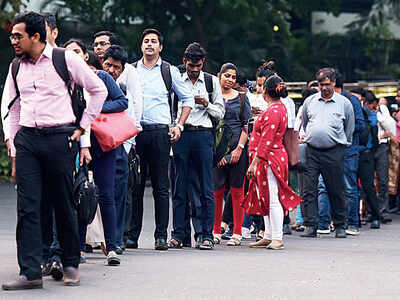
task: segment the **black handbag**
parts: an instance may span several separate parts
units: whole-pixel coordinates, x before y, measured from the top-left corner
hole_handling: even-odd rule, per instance
[[[128,185],[133,191],[135,186],[140,184],[140,171],[141,173],[140,166],[140,158],[138,154],[136,152],[134,148],[132,148],[128,156],[129,170],[129,174]]]
[[[89,181],[88,176],[88,168],[86,162],[80,167],[78,171],[75,175],[74,186],[74,200],[76,208],[78,213],[78,217],[80,224],[87,225],[91,224],[95,216],[97,209],[98,204],[99,192],[98,187],[94,183]]]

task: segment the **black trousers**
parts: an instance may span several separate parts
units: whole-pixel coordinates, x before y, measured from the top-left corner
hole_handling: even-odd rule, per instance
[[[366,196],[367,205],[369,206],[370,210],[373,220],[380,220],[379,200],[378,199],[374,183],[374,170],[375,172],[374,163],[374,155],[371,150],[367,149],[360,153],[359,162],[358,177],[359,177]]]
[[[167,239],[167,232],[169,216],[169,180],[168,176],[169,160],[169,156],[171,145],[168,133],[168,127],[166,124],[165,127],[147,130],[146,128],[136,136],[136,151],[140,158],[141,177],[141,181],[133,193],[132,198],[132,212],[131,227],[128,237],[133,240],[138,240],[142,229],[143,213],[143,200],[148,166],[149,168],[153,192],[155,212],[155,219],[156,227],[154,235],[156,239],[160,238]]]
[[[345,222],[345,218],[346,214],[344,198],[344,145],[338,145],[329,149],[318,149],[308,146],[306,151],[307,161],[304,174],[305,178],[305,188],[303,201],[301,207],[305,226],[317,226],[318,222],[318,178],[321,173],[327,189],[331,208],[331,215],[333,222],[336,227],[343,226]]]
[[[51,218],[45,218],[41,221],[41,215],[50,215],[50,208],[54,207],[59,242],[63,251],[61,259],[64,267],[72,266],[78,267],[80,257],[78,227],[76,210],[73,203],[73,173],[75,169],[75,162],[78,146],[76,142],[70,142],[69,138],[72,132],[62,133],[55,133],[47,134],[23,127],[17,133],[14,140],[16,151],[16,172],[18,188],[17,193],[17,211],[18,217],[16,234],[18,261],[20,268],[20,274],[25,276],[30,280],[42,278],[41,264],[43,257],[41,223],[46,228],[46,222],[52,222]]]

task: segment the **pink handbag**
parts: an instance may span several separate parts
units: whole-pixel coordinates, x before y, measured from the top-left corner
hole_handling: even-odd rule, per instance
[[[91,125],[91,129],[94,133],[99,144],[104,153],[112,150],[118,147],[125,141],[137,135],[139,131],[131,118],[125,111],[117,113],[101,113]]]

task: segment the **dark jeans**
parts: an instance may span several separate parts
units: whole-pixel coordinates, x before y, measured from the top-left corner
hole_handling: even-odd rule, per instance
[[[388,213],[389,207],[389,194],[388,190],[389,174],[388,175],[389,169],[389,146],[385,143],[381,143],[377,148],[374,155],[375,166],[375,170],[378,180],[379,199],[380,213],[382,218],[388,216],[389,212]]]
[[[126,207],[128,188],[129,169],[128,162],[128,156],[123,145],[122,145],[115,149],[116,153],[116,169],[114,189],[115,191],[116,218],[116,245],[121,247],[123,243],[123,237],[125,229],[126,211]]]
[[[303,214],[304,222],[306,226],[317,226],[318,220],[318,199],[317,195],[318,187],[318,178],[321,173],[327,189],[331,208],[331,214],[335,227],[344,226],[346,213],[344,199],[344,146],[338,145],[329,149],[318,149],[308,146],[306,150],[307,160],[305,167],[305,191],[301,209]]]
[[[16,172],[18,188],[17,193],[17,207],[18,219],[16,232],[18,260],[21,275],[25,275],[31,281],[42,277],[41,264],[43,257],[43,251],[41,227],[41,215],[50,215],[50,208],[54,206],[59,241],[63,251],[61,259],[64,267],[72,266],[77,268],[79,264],[79,241],[76,209],[73,203],[73,174],[75,167],[75,162],[78,146],[76,142],[70,142],[69,137],[73,132],[46,134],[32,130],[21,128],[17,134],[14,141],[16,149]],[[46,197],[41,197],[44,191],[48,193]],[[52,218],[47,219],[52,222]]]
[[[380,220],[379,200],[378,200],[376,191],[374,183],[374,156],[372,150],[368,150],[360,152],[359,162],[359,166],[358,175],[360,179],[361,184],[366,195],[366,202],[370,209],[373,220]]]
[[[116,250],[116,207],[114,193],[115,169],[115,149],[111,151],[102,153],[99,157],[94,156],[90,166],[93,170],[93,174],[94,180],[99,189],[99,203],[103,226],[107,252]]]
[[[360,203],[358,189],[358,184],[357,177],[359,154],[348,156],[346,154],[344,161],[344,178],[345,188],[344,193],[346,201],[347,211],[347,225],[352,226],[359,227],[359,217]]]
[[[173,226],[174,228],[173,237],[182,241],[186,236],[187,222],[185,222],[186,217],[190,208],[189,188],[193,187],[192,182],[199,182],[198,188],[191,191],[193,199],[192,203],[194,206],[195,217],[199,222],[195,225],[196,236],[200,236],[204,239],[212,239],[214,212],[213,179],[213,155],[214,139],[211,130],[202,130],[200,131],[184,131],[180,139],[173,145],[174,159],[176,170],[175,188],[173,198]],[[197,190],[200,194],[192,194]]]
[[[170,145],[170,138],[168,134],[168,126],[166,125],[159,128],[149,129],[145,129],[136,136],[136,151],[140,158],[141,178],[141,182],[135,190],[132,199],[132,212],[131,229],[129,233],[129,238],[133,240],[138,240],[142,229],[143,211],[143,201],[145,186],[147,175],[147,167],[149,166],[155,206],[155,217],[156,227],[154,235],[156,239],[160,238],[167,239],[167,234],[169,215],[169,183],[168,172]]]

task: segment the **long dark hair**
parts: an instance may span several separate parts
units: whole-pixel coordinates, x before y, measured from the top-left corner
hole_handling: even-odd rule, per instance
[[[273,75],[266,80],[263,87],[265,92],[272,98],[285,98],[288,96],[288,92],[286,87],[283,81],[279,76],[275,75]]]

